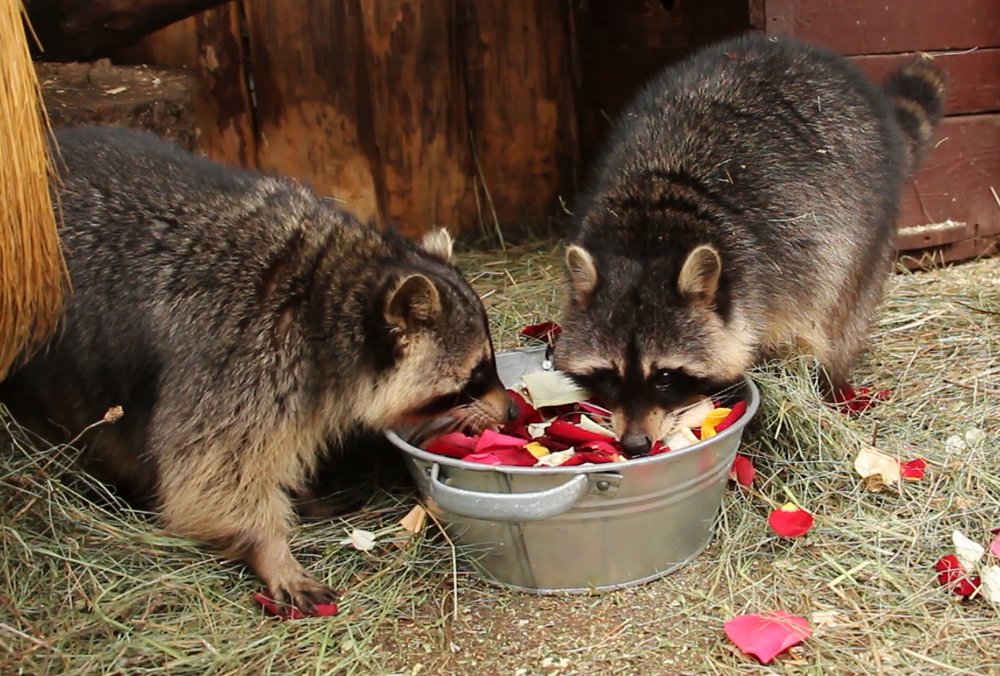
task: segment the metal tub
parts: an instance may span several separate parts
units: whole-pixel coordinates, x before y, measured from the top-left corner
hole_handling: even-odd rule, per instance
[[[476,568],[487,580],[534,593],[579,592],[616,589],[649,581],[672,572],[697,556],[711,541],[714,523],[744,428],[759,406],[759,394],[753,382],[746,378],[743,393],[748,411],[734,425],[709,439],[677,451],[619,463],[550,468],[494,467],[431,454],[408,443],[398,432],[387,431],[388,439],[405,453],[406,463],[431,511],[445,523],[451,538],[471,551]],[[498,353],[497,364],[500,377],[507,387],[515,386],[524,373],[551,367],[544,348]]]

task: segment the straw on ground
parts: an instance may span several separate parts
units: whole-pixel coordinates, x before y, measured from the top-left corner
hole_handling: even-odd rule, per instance
[[[858,383],[893,388],[896,397],[861,418],[847,418],[821,404],[812,386],[807,361],[793,360],[756,372],[764,407],[744,446],[758,467],[756,493],[734,490],[726,494],[715,541],[697,562],[676,575],[633,589],[598,596],[532,597],[486,585],[453,561],[450,544],[432,527],[415,537],[396,526],[414,502],[407,490],[373,491],[362,510],[332,522],[304,524],[297,532],[295,547],[305,565],[345,592],[340,617],[282,623],[263,618],[249,599],[260,584],[239,566],[221,564],[193,544],[160,532],[154,521],[123,509],[85,478],[65,468],[69,456],[38,449],[38,442],[19,434],[0,475],[0,672],[271,673],[731,673],[754,664],[726,641],[721,626],[732,615],[777,608],[810,618],[816,634],[768,669],[845,673],[996,673],[1000,668],[1000,610],[983,599],[963,603],[936,583],[932,564],[950,548],[953,528],[980,539],[1000,522],[1000,259],[894,278],[870,351],[858,373]],[[549,242],[495,253],[465,253],[460,260],[486,299],[499,348],[516,347],[521,326],[559,314],[559,245]],[[877,430],[875,444],[887,454],[928,459],[928,477],[897,492],[871,493],[853,472],[852,458]],[[817,515],[811,533],[794,541],[778,538],[767,527],[768,502],[785,503],[791,498]],[[375,549],[367,553],[337,543],[354,527],[379,533]],[[987,439],[963,450],[944,441],[975,426]]]

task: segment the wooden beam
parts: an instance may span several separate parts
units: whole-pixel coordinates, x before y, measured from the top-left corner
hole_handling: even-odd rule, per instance
[[[76,0],[27,0],[26,6],[32,27],[41,45],[40,55],[47,60],[60,61],[85,61],[107,56],[116,50],[130,45],[146,35],[175,22],[227,1],[223,0],[90,0],[83,2]]]

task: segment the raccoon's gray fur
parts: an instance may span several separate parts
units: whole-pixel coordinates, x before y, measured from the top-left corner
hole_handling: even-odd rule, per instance
[[[122,404],[125,416],[114,426],[100,428],[87,439],[87,466],[133,495],[151,495],[168,528],[218,546],[227,557],[248,561],[277,601],[306,609],[332,598],[334,592],[306,573],[288,547],[293,510],[287,493],[302,491],[326,444],[358,425],[378,429],[429,419],[447,413],[476,429],[508,418],[513,407],[497,376],[484,309],[477,295],[450,262],[451,240],[443,230],[430,235],[421,248],[394,234],[369,227],[294,182],[226,168],[142,132],[80,127],[58,132],[59,199],[64,222],[61,231],[73,288],[61,333],[3,384],[0,394],[19,416],[45,418],[72,434],[101,418],[109,407]]]
[[[894,225],[903,181],[911,173],[943,110],[944,80],[928,59],[906,65],[879,88],[840,56],[790,40],[748,35],[709,47],[656,77],[621,116],[577,213],[578,223],[566,252],[570,288],[555,363],[613,406],[626,449],[639,454],[671,431],[676,419],[668,413],[696,391],[706,392],[731,382],[779,347],[792,343],[817,356],[831,391],[844,387],[882,293],[894,254]]]

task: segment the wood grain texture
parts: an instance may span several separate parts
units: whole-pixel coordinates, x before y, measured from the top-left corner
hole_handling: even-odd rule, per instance
[[[193,100],[195,121],[198,133],[196,147],[211,158],[234,166],[255,167],[257,162],[253,116],[245,66],[246,58],[242,43],[238,2],[231,2],[173,24],[148,36],[132,47],[118,53],[117,60],[127,63],[151,63],[170,66],[183,66],[191,73],[197,86]]]
[[[464,75],[461,56],[456,50],[455,27],[450,3],[415,0],[384,0],[361,3],[373,119],[373,133],[377,140],[378,162],[385,193],[380,197],[384,219],[407,235],[417,235],[439,224],[454,232],[468,231],[477,221],[474,188],[474,170],[471,151]]]
[[[764,28],[768,34],[790,35],[821,44],[841,54],[850,55],[995,47],[1000,46],[1000,8],[995,0],[764,0]]]
[[[252,71],[257,107],[257,155],[259,167],[302,179],[320,193],[338,200],[344,207],[364,220],[383,221],[383,204],[378,195],[385,195],[374,133],[360,0],[327,1],[319,0],[253,0],[246,3]]]
[[[967,52],[946,52],[935,57],[935,63],[943,69],[948,79],[948,98],[945,109],[948,115],[1000,111],[1000,49],[993,48]],[[882,81],[891,72],[906,63],[918,58],[916,53],[857,56],[850,59],[876,81]],[[1000,1],[996,9],[1000,13]]]
[[[990,188],[1000,191],[1000,114],[951,117],[943,120],[915,178],[905,187],[901,205],[899,225],[905,227],[951,220],[967,224],[978,237],[1000,233],[1000,205]]]
[[[466,56],[469,117],[474,144],[482,219],[493,227],[492,206],[501,225],[516,231],[518,225],[526,222],[541,223],[556,212],[560,195],[568,200],[573,191],[573,171],[577,164],[577,124],[569,30],[569,8],[567,2],[552,0],[493,0],[457,3],[463,52]]]

